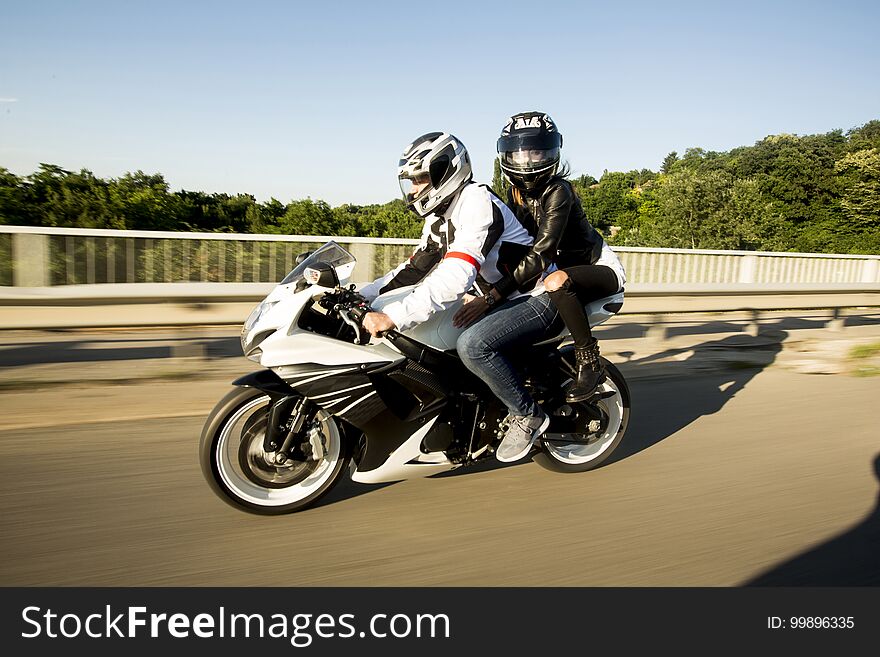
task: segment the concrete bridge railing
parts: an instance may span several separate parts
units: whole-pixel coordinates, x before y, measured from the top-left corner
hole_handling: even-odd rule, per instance
[[[0,286],[37,287],[122,283],[218,282],[225,283],[276,282],[292,268],[297,255],[333,239],[349,249],[359,259],[354,278],[367,281],[407,259],[417,241],[408,239],[137,231],[95,230],[0,226]],[[629,284],[765,284],[880,284],[880,255],[813,254],[619,247],[615,249],[626,267]]]
[[[400,239],[61,229],[0,226],[0,328],[26,328],[226,324],[241,322],[252,307],[293,267],[297,255],[333,239],[350,250],[358,259],[354,280],[367,281],[407,259],[417,241]],[[880,306],[880,256],[634,248],[622,247],[616,249],[627,269],[626,301],[622,313],[664,313],[829,308],[835,318],[840,308]]]

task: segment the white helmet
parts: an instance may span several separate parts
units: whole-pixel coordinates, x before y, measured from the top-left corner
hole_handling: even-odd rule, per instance
[[[465,147],[456,137],[448,133],[434,132],[423,135],[412,142],[405,150],[399,162],[398,177],[405,202],[423,217],[435,211],[442,212],[441,206],[473,178],[472,170],[469,156]]]

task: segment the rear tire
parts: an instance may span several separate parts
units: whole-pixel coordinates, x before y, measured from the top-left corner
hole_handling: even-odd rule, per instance
[[[604,413],[608,420],[603,422],[602,429],[595,435],[590,435],[590,443],[577,442],[569,443],[539,439],[541,450],[532,457],[536,463],[552,471],[564,473],[577,473],[592,470],[605,462],[619,445],[623,438],[627,429],[630,411],[630,392],[621,372],[611,363],[602,357],[607,379],[599,387],[600,392],[614,392],[614,395],[595,403]],[[572,376],[564,364],[561,369],[561,389],[560,398],[564,403],[565,392],[573,383]],[[577,410],[585,402],[567,405]],[[561,437],[565,434],[547,434],[547,437]]]
[[[267,394],[253,388],[236,388],[224,397],[213,409],[204,426],[199,445],[199,455],[202,472],[214,492],[226,502],[237,508],[262,515],[278,515],[302,510],[314,504],[335,485],[346,470],[349,452],[343,433],[334,418],[322,410],[315,415],[316,430],[302,438],[309,441],[314,459],[298,461],[290,460],[280,465],[275,462],[275,454],[263,451],[266,420],[271,400]]]

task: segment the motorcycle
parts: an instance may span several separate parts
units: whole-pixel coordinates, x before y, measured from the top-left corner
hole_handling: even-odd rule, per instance
[[[201,468],[210,486],[223,500],[238,508],[261,514],[281,514],[302,510],[318,502],[347,472],[354,483],[375,484],[438,474],[493,458],[508,412],[483,382],[463,366],[454,348],[461,330],[452,326],[455,306],[406,331],[390,331],[374,339],[360,326],[364,315],[408,294],[412,288],[402,288],[380,295],[370,306],[349,281],[357,260],[333,240],[313,252],[301,255],[296,266],[249,315],[240,333],[244,356],[266,368],[236,379],[233,389],[213,408],[203,428],[199,446]],[[586,402],[568,404],[564,398],[576,375],[573,345],[563,343],[569,334],[564,330],[558,335],[516,355],[526,388],[552,420],[532,451],[533,460],[549,470],[568,473],[589,471],[606,461],[624,438],[630,413],[630,393],[620,370],[603,358],[607,378]],[[623,302],[623,291],[587,305],[590,324],[596,327],[618,312]]]

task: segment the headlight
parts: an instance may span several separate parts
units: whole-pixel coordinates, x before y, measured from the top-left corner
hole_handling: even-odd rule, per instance
[[[245,321],[242,328],[242,336],[246,335],[255,324],[257,322],[263,311],[263,303],[260,303],[253,309]]]
[[[249,344],[247,340],[252,329],[256,326],[260,319],[272,309],[278,302],[276,301],[264,302],[255,307],[246,320],[242,328],[240,339],[243,352],[247,355],[249,349],[252,349],[254,345]],[[269,334],[266,333],[262,335],[264,337]]]

